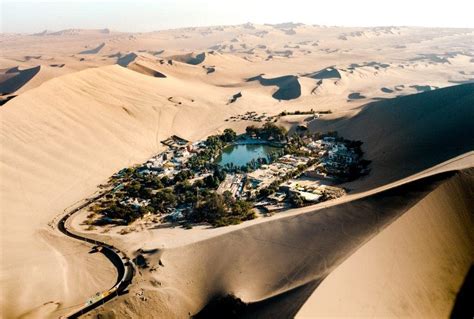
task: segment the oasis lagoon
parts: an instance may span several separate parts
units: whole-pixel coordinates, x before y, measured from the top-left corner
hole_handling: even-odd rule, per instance
[[[259,144],[234,144],[227,147],[223,149],[222,153],[216,160],[216,162],[219,166],[224,167],[232,166],[233,167],[241,167],[245,166],[253,161],[264,158],[269,162],[272,154],[279,154],[280,157],[283,151],[282,147],[277,147],[266,144],[261,143]]]

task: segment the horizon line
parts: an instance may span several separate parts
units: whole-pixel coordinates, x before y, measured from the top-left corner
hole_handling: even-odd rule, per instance
[[[282,24],[293,24],[297,26],[304,26],[328,28],[388,28],[392,27],[405,28],[441,29],[468,29],[474,31],[474,27],[467,27],[451,26],[453,27],[439,26],[413,25],[339,25],[317,24],[313,23],[309,24],[301,22],[285,21],[284,22],[272,23],[261,23],[249,22],[234,24],[220,24],[200,25],[164,28],[159,28],[146,31],[127,31],[106,27],[108,26],[100,27],[70,27],[58,29],[40,29],[35,31],[25,32],[5,32],[0,29],[0,34],[29,35],[35,35],[44,32],[48,32],[55,33],[63,31],[72,30],[92,31],[95,30],[107,30],[114,33],[126,33],[133,34],[150,33],[166,31],[184,30],[194,28],[228,27],[249,25],[264,26],[276,26]]]

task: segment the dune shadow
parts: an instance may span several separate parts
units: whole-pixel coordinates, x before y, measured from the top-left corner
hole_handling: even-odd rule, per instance
[[[473,304],[474,296],[474,265],[471,266],[466,276],[463,284],[461,288],[456,297],[454,306],[451,313],[450,318],[454,319],[461,318],[474,318],[474,302]]]
[[[137,54],[136,54],[132,52],[124,56],[121,56],[119,52],[118,54],[117,64],[123,67],[126,67],[131,63],[137,58]],[[116,55],[112,55],[112,57],[116,57],[117,55],[116,53]]]
[[[0,95],[4,95],[13,93],[18,90],[31,80],[40,70],[41,66],[38,66],[23,70],[20,70],[16,67],[11,69],[4,73],[10,75],[6,80],[0,83]]]
[[[188,248],[191,253],[201,252],[201,247],[206,247],[205,260],[213,260],[213,267],[222,271],[216,278],[225,278],[229,272],[228,265],[240,264],[247,272],[239,272],[240,284],[244,292],[248,284],[260,293],[255,302],[244,303],[231,295],[239,296],[239,288],[234,286],[229,290],[223,290],[220,296],[211,297],[211,301],[197,314],[195,318],[293,318],[324,279],[356,250],[407,211],[440,185],[455,175],[454,171],[431,176],[389,189],[364,198],[319,210],[255,225],[193,245]],[[216,264],[215,258],[222,255],[231,243],[233,255],[228,255],[224,264]],[[274,272],[261,272],[260,268],[267,269],[279,269]],[[259,280],[255,280],[255,272],[260,274]],[[183,256],[184,251],[180,250],[179,257]],[[213,249],[209,249],[208,245],[212,245]],[[251,284],[247,280],[254,280]],[[197,267],[206,267],[201,264]],[[281,291],[285,292],[274,295]]]
[[[4,98],[0,98],[0,106],[2,106],[17,96],[18,95],[12,95],[8,96]]]
[[[278,90],[272,95],[273,98],[279,100],[290,100],[295,99],[301,96],[301,86],[298,80],[298,77],[293,75],[282,76],[280,77],[267,79],[263,78],[263,74],[247,79],[246,78],[246,82],[258,81],[261,85],[266,86],[277,86]]]
[[[309,78],[321,80],[326,79],[341,79],[341,74],[339,70],[337,68],[333,67],[329,67],[312,73],[305,74],[302,76],[306,77],[310,77]]]
[[[474,150],[474,141],[472,137],[472,127],[474,92],[474,83],[458,85],[409,95],[402,95],[388,99],[370,102],[355,108],[359,112],[352,116],[348,114],[339,118],[323,117],[311,121],[307,127],[312,131],[318,131],[322,132],[335,131],[346,138],[363,142],[363,150],[367,159],[372,161],[374,165],[370,175],[363,183],[359,183],[357,187],[359,191],[379,186],[408,176],[470,151]],[[397,170],[388,170],[387,167],[397,167]],[[403,145],[402,151],[394,145]]]
[[[231,294],[224,296],[218,296],[214,298],[197,314],[191,317],[198,319],[210,319],[227,318],[231,319],[244,318],[294,318],[298,312],[322,281],[323,280],[316,280],[261,301],[250,303],[245,303],[240,299]]]
[[[365,96],[358,92],[354,92],[356,93],[351,93],[348,95],[348,99],[349,101],[351,100],[355,100],[367,98]]]
[[[105,45],[105,43],[101,43],[100,45],[95,48],[86,50],[79,52],[79,54],[96,54],[100,52],[101,50]]]
[[[275,296],[262,301],[249,304],[247,309],[242,318],[294,318],[298,312],[321,283],[323,279],[318,279]]]
[[[436,87],[434,87],[434,88],[429,85],[411,85],[410,88],[412,88],[416,90],[418,92],[425,92],[430,91],[434,89],[436,89]]]
[[[169,59],[188,64],[193,65],[198,65],[205,61],[206,57],[206,52],[201,52],[203,53],[196,54],[192,53],[181,55],[173,56],[169,57]]]

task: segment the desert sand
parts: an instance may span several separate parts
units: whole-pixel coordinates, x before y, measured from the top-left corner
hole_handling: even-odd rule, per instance
[[[345,137],[362,141],[366,157],[372,161],[370,175],[345,186],[352,191],[341,199],[224,228],[164,229],[145,229],[127,234],[86,232],[80,224],[80,214],[70,222],[76,231],[113,243],[131,256],[150,250],[146,257],[153,266],[163,261],[156,271],[143,270],[135,277],[129,293],[110,302],[87,316],[114,311],[117,317],[186,317],[198,313],[214,296],[232,293],[250,304],[246,316],[283,314],[300,317],[331,316],[446,317],[450,313],[456,294],[474,258],[473,247],[472,189],[474,96],[474,29],[378,28],[344,28],[293,24],[275,25],[247,25],[181,29],[132,34],[103,30],[67,30],[29,35],[1,34],[2,48],[0,59],[0,180],[1,235],[0,302],[3,317],[53,318],[86,301],[90,296],[113,285],[116,275],[113,266],[102,255],[88,254],[91,247],[60,235],[54,222],[68,208],[97,191],[97,186],[118,170],[143,161],[163,149],[160,141],[173,134],[195,141],[229,127],[241,132],[252,122],[225,122],[228,117],[250,111],[274,115],[285,110],[332,110],[329,114],[307,124],[314,131],[336,130]],[[281,118],[280,123],[290,128],[306,119],[298,116]],[[230,104],[229,100],[239,92],[243,95]],[[136,297],[141,290],[148,301]]]

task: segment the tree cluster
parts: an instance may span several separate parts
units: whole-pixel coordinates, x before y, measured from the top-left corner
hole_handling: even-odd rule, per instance
[[[227,190],[223,195],[213,192],[199,199],[196,206],[187,217],[191,222],[205,222],[217,227],[234,224],[237,224],[243,221],[255,218],[255,215],[252,209],[252,204],[246,201],[234,199],[230,193]]]
[[[273,138],[274,140],[281,141],[285,140],[286,137],[288,132],[287,131],[284,127],[275,125],[274,123],[268,122],[261,127],[257,127],[253,125],[247,127],[246,130],[246,134],[250,136],[256,136],[263,139],[267,139]]]

